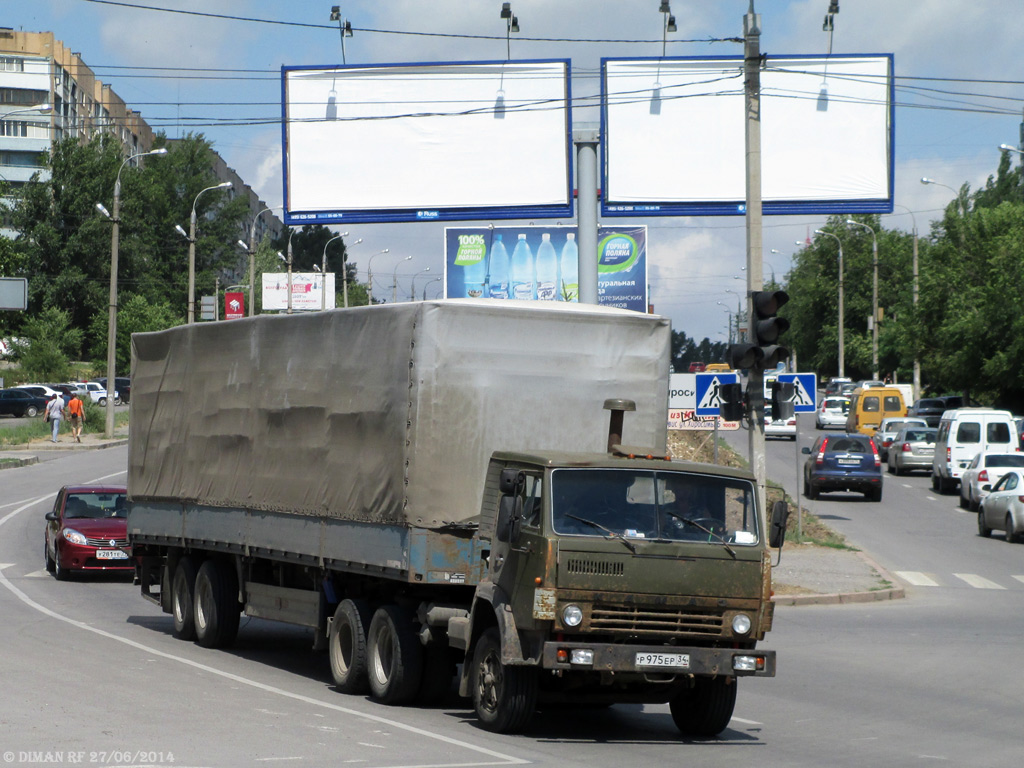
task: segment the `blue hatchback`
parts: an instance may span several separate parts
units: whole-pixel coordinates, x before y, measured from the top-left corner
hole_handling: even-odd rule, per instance
[[[811,448],[802,448],[802,453],[809,454],[804,466],[804,495],[815,500],[821,492],[836,491],[850,491],[863,493],[870,501],[880,502],[882,497],[882,473],[880,456],[872,438],[859,434],[831,433],[820,436]]]

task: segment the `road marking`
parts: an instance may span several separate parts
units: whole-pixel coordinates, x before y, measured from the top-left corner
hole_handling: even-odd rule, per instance
[[[50,576],[49,572],[42,570],[37,571],[25,574],[24,578],[41,578]]]
[[[388,726],[485,756],[492,760],[446,764],[452,766],[522,765],[531,761],[509,755],[475,744],[439,734],[393,719],[353,709],[293,692],[238,675],[171,653],[163,651],[63,615],[35,601],[8,580],[5,574],[0,569],[0,586],[6,589],[27,606],[48,617],[163,659],[167,659],[252,688],[318,707]],[[17,514],[52,495],[52,493],[29,501],[0,519],[0,527]]]
[[[913,586],[934,587],[940,586],[939,583],[929,576],[921,572],[905,571],[895,571],[895,575],[907,582]]]
[[[1004,590],[1004,587],[994,582],[984,578],[976,574],[967,574],[953,573],[954,576],[962,580],[972,587],[980,589],[989,589]]]
[[[1011,577],[1023,583],[1024,583],[1024,575],[1014,575]]]
[[[756,721],[749,720],[733,716],[731,719],[731,722],[736,722],[741,723],[745,725],[756,726],[762,726],[763,723]]]

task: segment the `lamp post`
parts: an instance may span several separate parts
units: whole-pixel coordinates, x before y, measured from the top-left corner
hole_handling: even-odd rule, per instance
[[[195,233],[197,222],[196,206],[199,198],[203,193],[212,190],[232,187],[232,182],[228,181],[203,189],[197,194],[192,207],[190,218],[190,229],[187,237],[189,244],[188,302],[187,319],[187,324],[193,324],[195,319]],[[176,230],[184,234],[180,226],[176,224]]]
[[[724,305],[721,301],[717,301],[716,304],[722,307],[725,312],[729,314],[729,321],[727,339],[727,343],[732,344],[733,342],[733,311]]]
[[[411,284],[410,301],[415,301],[415,281],[418,276],[426,273],[431,271],[429,265],[428,267],[413,275]]]
[[[845,222],[849,225],[862,227],[871,232],[873,243],[873,282],[872,305],[872,352],[873,378],[877,380],[879,376],[878,350],[878,249],[877,236],[874,229],[868,225],[848,218]]]
[[[845,368],[844,357],[845,353],[844,334],[844,264],[842,246],[840,238],[834,234],[821,230],[815,230],[815,234],[823,235],[835,239],[838,247],[838,366],[838,377],[845,377]],[[802,245],[801,241],[797,241],[796,245]]]
[[[250,229],[249,245],[247,247],[239,240],[239,244],[246,248],[249,258],[249,309],[248,316],[252,317],[254,315],[255,303],[255,255],[256,251],[255,236],[255,232],[258,221],[261,215],[270,211],[283,209],[283,206],[266,207],[257,213],[253,220]]]
[[[362,238],[359,238],[352,243],[347,245],[344,252],[343,257],[342,269],[343,285],[344,307],[348,308],[348,292],[347,271],[348,249],[363,242]]]
[[[321,271],[322,299],[321,308],[322,312],[326,310],[326,297],[327,249],[330,243],[347,236],[349,233],[346,231],[335,236],[328,240],[324,247],[323,251]],[[341,269],[344,269],[344,261]]]
[[[425,301],[426,299],[426,293],[427,287],[435,282],[440,282],[444,278],[440,277],[436,277],[428,281],[424,286],[422,294],[422,300]]]
[[[918,231],[916,225],[916,218],[911,210],[905,206],[898,205],[911,215],[912,222],[912,302],[916,316],[919,300],[919,271],[918,248]],[[915,402],[921,395],[920,370],[920,358],[916,347],[913,362],[913,395]]]
[[[114,398],[116,371],[117,291],[118,258],[119,254],[120,193],[121,191],[120,176],[125,166],[132,160],[142,156],[167,154],[167,149],[162,147],[155,150],[131,155],[123,161],[116,176],[113,195],[113,214],[108,213],[101,203],[96,204],[97,209],[112,221],[111,260],[109,288],[108,335],[107,366],[107,394],[105,428],[105,436],[108,440],[113,437],[114,427]]]
[[[287,258],[281,251],[277,252],[278,258],[287,265],[287,307],[286,314],[292,314],[292,253],[289,240],[288,254]]]
[[[384,249],[376,253],[369,257],[367,270],[368,280],[368,294],[369,304],[373,305],[372,282],[372,261],[376,256],[389,253],[389,249]]]
[[[397,271],[402,262],[411,260],[414,256],[409,255],[397,263],[393,272],[393,303],[397,303]]]

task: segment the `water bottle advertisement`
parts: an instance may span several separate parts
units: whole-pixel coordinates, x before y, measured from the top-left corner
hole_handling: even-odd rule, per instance
[[[579,301],[579,262],[576,226],[546,226],[445,228],[445,298],[467,298],[524,299],[544,301]],[[617,307],[646,313],[648,306],[647,287],[646,226],[634,227],[600,227],[598,233],[598,304]]]

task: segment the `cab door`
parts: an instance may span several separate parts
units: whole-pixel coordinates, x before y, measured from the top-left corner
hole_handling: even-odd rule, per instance
[[[519,479],[510,493],[502,491],[489,560],[491,581],[503,591],[512,606],[517,618],[531,615],[536,579],[544,577],[548,541],[542,534],[542,517],[544,506],[544,485],[542,472],[538,470],[518,470]]]

